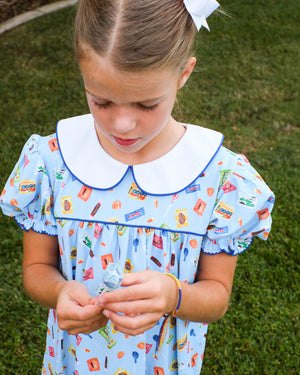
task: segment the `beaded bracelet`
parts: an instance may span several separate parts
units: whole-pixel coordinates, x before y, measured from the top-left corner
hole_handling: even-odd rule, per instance
[[[180,307],[182,296],[182,294],[181,285],[179,281],[176,277],[175,275],[168,273],[163,273],[166,275],[172,277],[175,281],[178,287],[178,289],[179,297],[177,307],[169,314],[165,314],[165,316],[173,316],[177,314]]]

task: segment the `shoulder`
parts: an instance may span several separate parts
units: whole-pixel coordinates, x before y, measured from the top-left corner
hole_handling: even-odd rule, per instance
[[[22,151],[22,155],[25,159],[25,163],[32,160],[33,161],[43,163],[51,163],[51,161],[56,162],[59,157],[59,149],[56,134],[52,134],[47,136],[41,136],[36,134],[32,134],[25,144]]]
[[[36,134],[32,134],[29,138],[25,143],[23,150],[23,152],[27,152],[28,154],[43,153],[47,153],[47,151],[51,151],[52,152],[58,150],[56,138],[56,134],[54,132],[54,134],[43,136]]]
[[[229,176],[245,181],[249,180],[261,186],[265,184],[260,174],[253,166],[245,155],[243,154],[236,153],[230,150],[223,146],[222,146],[218,155],[217,164],[219,164],[223,172]]]

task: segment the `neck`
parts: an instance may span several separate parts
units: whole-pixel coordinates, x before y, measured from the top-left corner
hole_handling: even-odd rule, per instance
[[[180,140],[183,136],[185,132],[185,127],[179,123],[171,117],[163,130],[153,139],[141,149],[139,151],[132,153],[125,153],[115,148],[108,147],[110,141],[102,134],[96,129],[99,141],[104,150],[112,157],[117,160],[125,164],[130,165],[135,165],[147,163],[157,159],[161,157],[173,149],[173,148]]]

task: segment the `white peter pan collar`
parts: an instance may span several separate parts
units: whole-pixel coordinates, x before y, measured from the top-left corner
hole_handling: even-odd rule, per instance
[[[135,181],[142,190],[150,194],[162,195],[176,193],[182,190],[192,183],[205,169],[221,146],[223,141],[223,135],[218,132],[198,126],[184,124],[186,131],[184,135],[171,151],[156,160],[142,164],[130,166],[114,159],[104,151],[98,140],[92,115],[88,114],[59,121],[57,125],[57,137],[61,154],[66,166],[75,177],[87,186],[98,189],[110,189],[117,185],[125,175],[129,168],[132,168]]]

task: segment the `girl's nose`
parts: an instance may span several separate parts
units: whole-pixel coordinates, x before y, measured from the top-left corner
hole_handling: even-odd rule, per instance
[[[134,108],[133,108],[129,106],[120,106],[116,108],[114,115],[114,127],[117,132],[121,133],[125,133],[130,131],[134,129],[136,125],[136,117]]]

